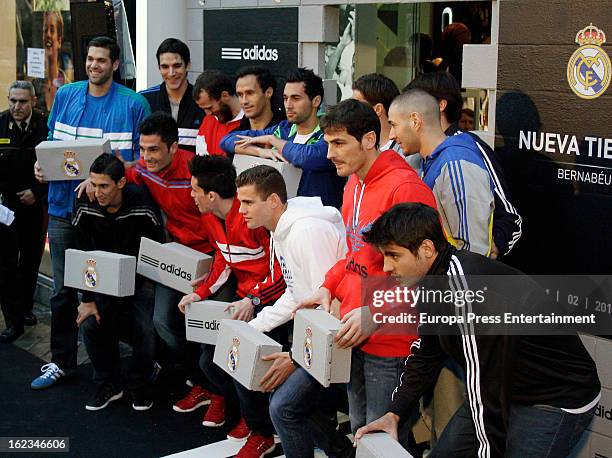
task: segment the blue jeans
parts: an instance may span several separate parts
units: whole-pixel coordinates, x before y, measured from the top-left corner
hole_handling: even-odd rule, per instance
[[[353,349],[351,365],[351,378],[348,385],[349,415],[353,434],[359,428],[379,418],[388,412],[391,401],[391,396],[398,383],[404,367],[405,357],[382,357],[366,353],[358,349]]]
[[[94,369],[94,382],[101,384],[107,382],[111,382],[118,386],[120,382],[119,340],[126,342],[132,346],[132,352],[130,364],[127,374],[128,388],[132,390],[137,390],[146,387],[150,380],[155,359],[155,346],[156,338],[152,323],[154,296],[154,283],[137,275],[136,282],[135,296],[120,298],[99,294],[95,294],[95,300],[100,316],[100,324],[93,315],[83,322],[81,326],[85,345]]]
[[[567,457],[578,442],[594,416],[595,407],[584,414],[572,414],[564,412],[558,408],[544,405],[528,406],[513,404],[511,406],[506,439],[506,450],[504,456],[508,458],[554,458]],[[473,420],[468,404],[464,403],[458,410],[444,430],[438,442],[430,455],[431,458],[456,457],[472,457],[477,456],[479,445],[475,433]],[[491,457],[500,455],[491,449]]]
[[[282,385],[278,387],[271,397],[269,411],[274,426],[280,437],[285,455],[289,458],[309,458],[313,457],[315,445],[323,450],[330,457],[344,457],[353,456],[354,450],[349,439],[336,429],[337,425],[335,403],[331,398],[334,394],[331,389],[325,388],[302,368],[297,368]]]
[[[75,244],[73,228],[69,219],[50,216],[48,230],[54,284],[53,295],[50,300],[52,314],[51,323],[51,344],[52,362],[56,364],[63,369],[71,369],[76,368],[77,358],[78,329],[76,323],[78,299],[76,290],[64,286],[65,251],[70,248],[75,248]]]

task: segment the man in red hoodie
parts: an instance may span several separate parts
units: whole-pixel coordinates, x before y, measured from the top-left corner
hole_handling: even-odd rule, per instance
[[[368,317],[368,307],[362,303],[362,284],[368,277],[385,275],[383,269],[383,256],[363,241],[363,233],[369,229],[377,218],[394,205],[401,202],[419,202],[437,208],[432,192],[418,177],[413,169],[394,151],[379,152],[380,122],[374,110],[368,104],[349,98],[332,109],[321,121],[321,128],[329,145],[328,158],[335,164],[338,175],[349,177],[343,196],[342,215],[346,226],[348,251],[347,257],[339,262],[328,271],[325,281],[315,295],[297,307],[312,307],[320,304],[329,310],[334,297],[341,302],[340,313],[343,326],[336,336],[337,344],[343,348],[353,348],[351,379],[348,386],[350,419],[353,432],[388,409],[393,391],[416,336],[408,335],[374,335],[375,326]]]

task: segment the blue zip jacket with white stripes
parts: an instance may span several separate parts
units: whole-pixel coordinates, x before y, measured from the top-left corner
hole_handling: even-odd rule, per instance
[[[151,112],[149,104],[143,96],[118,83],[113,82],[107,94],[95,100],[95,109],[88,105],[88,81],[80,81],[62,86],[58,91],[48,120],[49,140],[75,140],[89,138],[109,138],[112,150],[118,149],[126,161],[132,161],[139,158],[139,125]],[[57,217],[68,218],[73,214],[76,181],[54,181],[49,183],[48,201],[49,205],[49,215]]]

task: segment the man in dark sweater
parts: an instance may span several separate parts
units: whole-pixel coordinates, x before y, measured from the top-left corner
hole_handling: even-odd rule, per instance
[[[94,381],[98,385],[96,393],[86,405],[86,410],[99,410],[105,408],[109,403],[122,397],[123,393],[120,383],[119,339],[130,343],[133,349],[131,364],[127,374],[128,386],[132,395],[132,407],[137,411],[148,410],[153,404],[148,383],[153,373],[155,342],[153,323],[154,285],[142,277],[136,276],[135,294],[129,297],[119,298],[91,292],[83,292],[82,301],[78,308],[77,324],[81,327],[86,348],[94,369]],[[85,194],[78,199],[72,223],[74,227],[77,248],[85,251],[98,250],[134,256],[138,256],[141,236],[161,242],[163,232],[160,216],[146,192],[133,185],[126,185],[124,164],[117,158],[108,154],[103,154],[95,160],[90,169],[90,179],[96,196],[92,203]]]
[[[452,358],[466,370],[466,400],[452,418],[429,457],[567,457],[591,421],[602,393],[595,364],[576,334],[539,336],[535,335],[484,335],[474,332],[474,324],[457,324],[455,333],[444,332],[441,326],[420,323],[419,338],[413,345],[412,354],[407,359],[388,413],[357,431],[356,440],[361,439],[365,433],[382,430],[397,438],[398,425],[403,422],[425,392],[433,387],[447,358]],[[453,291],[468,292],[475,276],[512,276],[529,285],[532,281],[511,267],[465,250],[457,251],[446,241],[436,211],[422,204],[407,203],[396,205],[377,220],[366,235],[367,242],[378,247],[384,255],[384,270],[402,281],[408,287],[431,281]],[[446,304],[434,304],[421,300],[416,304],[420,313],[442,312],[446,316],[461,316],[470,311],[478,312],[480,306],[476,303],[459,304],[457,300]],[[540,295],[540,287],[534,286],[534,294],[522,294],[526,308]],[[487,296],[496,292],[490,287]]]

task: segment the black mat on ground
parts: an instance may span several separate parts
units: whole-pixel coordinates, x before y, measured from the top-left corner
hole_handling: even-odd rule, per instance
[[[0,348],[0,437],[70,437],[70,457],[158,457],[194,448],[226,438],[226,428],[212,429],[201,426],[203,410],[185,414],[176,413],[172,409],[172,402],[181,397],[189,389],[182,383],[166,381],[163,387],[166,394],[163,399],[157,399],[152,409],[145,412],[137,412],[132,409],[127,390],[122,399],[112,403],[105,409],[95,412],[86,411],[85,406],[94,389],[91,379],[91,365],[80,366],[75,377],[47,390],[35,391],[30,389],[30,381],[40,373],[40,367],[44,362],[18,347],[2,344]],[[19,453],[11,455],[1,455],[22,458],[26,456],[66,456],[65,454],[29,453]]]

